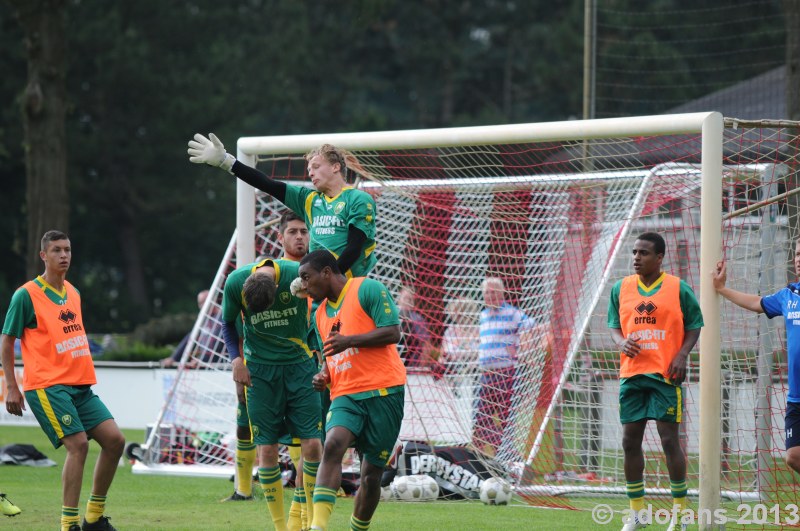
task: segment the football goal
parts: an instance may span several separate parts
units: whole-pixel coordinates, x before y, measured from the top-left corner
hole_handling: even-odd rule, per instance
[[[376,197],[377,265],[371,274],[397,295],[404,287],[414,292],[414,307],[426,326],[425,355],[410,367],[401,440],[423,442],[431,448],[460,446],[489,470],[512,481],[517,494],[531,504],[573,508],[575,496],[622,495],[625,491],[617,394],[619,358],[605,324],[609,293],[614,282],[632,273],[630,253],[637,235],[650,230],[662,234],[668,244],[663,269],[690,283],[700,301],[705,323],[684,387],[681,439],[688,461],[690,495],[699,497],[699,508],[713,510],[724,500],[750,501],[794,497],[794,482],[782,461],[787,364],[782,326],[719,301],[708,275],[722,256],[729,262],[729,286],[752,293],[770,294],[795,279],[790,260],[795,232],[798,131],[795,123],[748,123],[725,119],[717,112],[628,118],[426,130],[239,138],[236,157],[275,178],[308,186],[303,153],[325,142],[344,148],[355,156],[348,170],[353,183]],[[179,368],[140,454],[139,472],[232,473],[235,396],[217,323],[225,274],[261,255],[278,256],[274,225],[284,206],[238,181],[236,229],[184,357],[200,356],[200,369]],[[477,326],[486,278],[501,279],[506,302],[526,313],[528,326],[521,332],[509,397],[489,406],[491,429],[475,429],[481,372],[477,362]],[[669,481],[654,425],[645,434],[645,488],[652,503],[670,506]],[[429,472],[441,481],[455,481],[446,466]]]

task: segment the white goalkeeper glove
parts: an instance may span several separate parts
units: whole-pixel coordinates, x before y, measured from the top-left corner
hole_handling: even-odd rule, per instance
[[[307,298],[308,296],[307,291],[303,289],[302,284],[302,280],[298,277],[291,282],[290,286],[290,290],[293,295],[299,298]]]
[[[189,141],[188,146],[189,146],[188,153],[190,156],[190,162],[195,163],[204,163],[213,166],[219,167],[230,172],[233,165],[236,160],[233,156],[227,153],[221,141],[211,132],[208,138],[198,133],[194,135],[194,139]]]

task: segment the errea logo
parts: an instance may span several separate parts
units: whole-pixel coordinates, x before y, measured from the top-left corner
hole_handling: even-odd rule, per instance
[[[657,309],[656,305],[649,301],[642,301],[634,308],[640,315],[645,314],[649,315],[653,313]]]
[[[59,320],[67,324],[74,322],[77,317],[75,313],[68,309],[66,310],[61,310],[59,316]]]

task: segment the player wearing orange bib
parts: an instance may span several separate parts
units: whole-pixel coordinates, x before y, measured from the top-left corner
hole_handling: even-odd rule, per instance
[[[687,359],[699,336],[703,321],[698,302],[690,286],[678,278],[661,271],[666,248],[665,240],[657,233],[648,232],[640,235],[633,245],[633,266],[636,273],[618,282],[612,287],[608,310],[608,324],[611,335],[621,352],[619,408],[623,431],[624,470],[631,514],[622,531],[627,531],[646,527],[635,515],[644,508],[643,458],[642,443],[647,421],[655,419],[667,465],[674,504],[681,511],[686,508],[686,460],[679,443],[679,424],[681,420],[683,405],[681,383],[685,380]],[[678,519],[669,525],[669,531],[687,528]]]
[[[64,445],[67,452],[62,474],[62,506],[61,529],[65,531],[114,530],[108,518],[103,516],[106,498],[124,448],[124,438],[110,412],[90,387],[96,383],[95,372],[82,320],[80,295],[65,277],[71,261],[71,245],[67,235],[58,231],[48,231],[42,238],[40,255],[45,267],[44,273],[17,290],[12,298],[2,331],[0,350],[7,389],[6,408],[11,415],[22,416],[26,399],[35,417],[55,448]],[[91,494],[82,527],[77,512],[89,439],[95,439],[102,448],[95,467]],[[24,396],[20,391],[15,377],[13,345],[16,337],[21,339],[24,369],[23,384]]]
[[[387,288],[380,282],[362,277],[349,279],[339,270],[335,257],[326,250],[317,250],[301,259],[299,274],[303,288],[313,300],[322,302],[315,313],[315,321],[322,343],[325,360],[322,371],[314,378],[314,387],[320,391],[330,382],[332,401],[326,424],[327,434],[313,498],[314,505],[312,529],[326,530],[341,481],[341,462],[347,449],[353,445],[361,453],[361,481],[351,518],[351,529],[367,530],[380,498],[380,482],[383,471],[395,445],[403,416],[406,373],[396,347],[400,334],[398,311]]]

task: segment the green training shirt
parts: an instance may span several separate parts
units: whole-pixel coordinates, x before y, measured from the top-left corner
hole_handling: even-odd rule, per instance
[[[377,260],[373,252],[376,246],[375,237],[376,231],[375,227],[376,203],[368,193],[348,186],[344,188],[340,194],[332,198],[308,188],[287,184],[286,190],[285,205],[302,218],[309,228],[310,238],[309,250],[327,249],[338,259],[346,247],[349,228],[351,225],[363,232],[367,239],[359,257],[347,273],[348,277],[366,276],[374,266]]]
[[[36,329],[37,323],[33,303],[27,290],[21,287],[13,295],[6,316],[2,331],[3,334],[19,338],[21,338],[25,328]],[[45,293],[50,300],[56,304],[64,305],[67,297],[66,287],[63,293],[59,293],[43,280],[40,275],[34,281],[38,286],[42,287]]]
[[[299,263],[282,259],[272,260],[268,259],[238,268],[229,275],[225,283],[222,310],[223,321],[231,322],[244,317],[243,328],[243,354],[246,361],[270,364],[292,364],[307,360],[311,353],[306,343],[309,327],[308,301],[291,295],[290,283],[298,277]],[[277,288],[273,305],[260,313],[254,314],[246,307],[243,295],[243,287],[246,280],[255,270],[264,265],[271,265],[275,270],[275,279]]]

